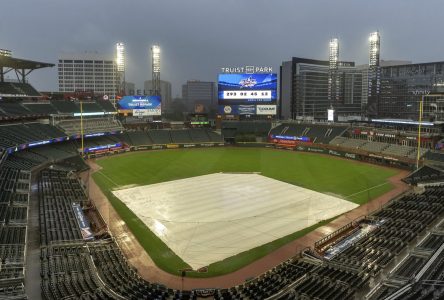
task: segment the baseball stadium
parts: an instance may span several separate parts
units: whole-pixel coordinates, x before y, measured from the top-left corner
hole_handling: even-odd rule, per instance
[[[324,122],[259,118],[247,120],[219,116],[214,123],[191,118],[182,122],[169,121],[156,114],[147,121],[139,103],[161,100],[155,98],[125,95],[113,102],[107,96],[90,93],[40,93],[26,80],[27,73],[42,68],[51,68],[53,64],[1,55],[0,60],[0,158],[0,299],[414,299],[438,299],[444,289],[436,283],[444,278],[444,155],[439,149],[444,134],[442,123],[387,120],[351,122]],[[219,90],[220,95],[227,97],[221,108],[227,114],[251,108],[232,106],[232,94]],[[17,82],[5,81],[3,74],[7,68],[22,76]],[[242,82],[250,86],[261,78],[250,75]],[[256,111],[269,113],[276,108],[264,105]],[[228,76],[224,75],[222,83],[229,87]]]

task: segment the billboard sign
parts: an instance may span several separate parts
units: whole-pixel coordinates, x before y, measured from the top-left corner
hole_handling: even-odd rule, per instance
[[[133,109],[132,113],[134,117],[135,116],[142,117],[146,116],[150,116],[150,111],[147,109]]]
[[[256,108],[256,114],[259,115],[276,115],[276,105],[257,105]]]
[[[277,99],[277,74],[273,73],[257,74],[251,74],[241,73],[239,74],[219,74],[218,79],[218,99],[220,105],[236,105],[243,104],[247,105],[258,104],[275,104]]]
[[[232,115],[255,115],[256,113],[256,106],[254,105],[220,105],[219,108],[219,114]]]
[[[145,110],[143,115],[152,116],[161,116],[161,96],[124,96],[118,103],[119,109],[126,110],[130,110],[134,112],[134,110]]]

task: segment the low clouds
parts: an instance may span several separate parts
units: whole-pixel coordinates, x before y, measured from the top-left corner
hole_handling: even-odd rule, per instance
[[[417,62],[444,60],[442,53],[444,41],[438,38],[441,34],[441,13],[444,9],[444,2],[437,0],[424,2],[411,0],[375,1],[338,0],[334,1],[324,0],[228,0],[224,1],[212,0],[134,0],[128,1],[114,0],[76,1],[40,0],[38,5],[33,0],[19,0],[2,3],[0,27],[0,48],[12,49],[14,56],[56,63],[60,52],[72,52],[95,51],[111,54],[115,43],[122,40],[126,45],[128,58],[127,80],[135,83],[137,88],[141,88],[144,80],[150,79],[149,47],[156,42],[162,47],[162,63],[161,78],[173,82],[173,96],[180,93],[182,84],[188,79],[215,80],[221,66],[256,65],[272,66],[277,73],[281,62],[295,56],[319,59],[327,59],[329,37],[338,37],[340,41],[340,59],[355,61],[359,64],[367,62],[367,39],[369,32],[377,30],[381,31],[381,59],[407,59]],[[57,90],[57,69],[48,70],[36,71],[29,80],[40,90]]]

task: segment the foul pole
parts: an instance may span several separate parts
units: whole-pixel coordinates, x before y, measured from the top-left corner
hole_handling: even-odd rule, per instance
[[[83,108],[82,101],[80,101],[80,119],[81,135],[81,147],[82,159],[84,155],[84,138],[83,121]]]
[[[424,96],[422,96],[420,101],[419,110],[419,124],[418,129],[417,148],[417,154],[416,169],[419,169],[420,151],[421,137],[421,128],[422,120],[423,108],[423,104]]]

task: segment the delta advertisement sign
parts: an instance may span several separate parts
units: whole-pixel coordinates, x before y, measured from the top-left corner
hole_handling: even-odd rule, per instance
[[[118,102],[118,106],[120,110],[129,110],[133,112],[133,115],[140,116],[161,116],[161,96],[125,96],[120,100]]]

